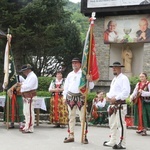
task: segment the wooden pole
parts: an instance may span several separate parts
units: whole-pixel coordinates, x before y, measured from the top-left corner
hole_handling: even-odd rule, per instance
[[[9,128],[9,96],[7,94],[7,109],[6,107],[7,111],[7,122],[6,127],[7,125],[7,131]]]
[[[84,103],[84,107],[83,105],[84,109],[84,114],[82,128],[81,143],[83,143],[84,137],[86,135],[85,130],[85,125],[88,125],[86,124],[85,124],[87,112],[87,99],[89,88],[89,81],[87,81],[86,85],[86,89]],[[88,68],[87,71],[87,75],[90,75],[90,63],[91,59],[92,45],[92,41],[93,31],[93,27],[95,15],[95,13],[92,13],[92,17],[90,19],[91,23],[90,24],[90,40],[89,47],[88,62],[88,66],[87,64]]]
[[[10,101],[9,103],[9,97],[7,93],[6,92],[7,96],[7,109],[6,107],[7,111],[6,110],[7,114],[7,131],[9,128],[9,105]],[[9,57],[9,53],[11,44],[10,45],[11,39],[11,35],[9,33],[9,27],[8,29],[7,39],[8,45],[8,57]],[[9,68],[9,58],[8,59],[8,70]],[[9,77],[9,70],[8,72],[8,79]],[[8,82],[9,84],[9,81]]]

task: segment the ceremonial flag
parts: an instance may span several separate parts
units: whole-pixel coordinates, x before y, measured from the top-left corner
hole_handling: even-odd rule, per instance
[[[14,59],[11,48],[10,50],[9,59],[9,76],[8,85],[8,89],[13,86],[13,85],[17,83],[17,77],[16,70],[14,62]]]
[[[81,68],[82,70],[82,74],[80,82],[80,84],[79,88],[81,93],[84,94],[85,97],[84,102],[84,109],[82,129],[81,142],[82,143],[84,143],[84,139],[86,139],[86,135],[88,131],[87,128],[86,110],[87,104],[87,94],[89,86],[89,81],[87,81],[86,76],[89,75],[92,79],[92,81],[95,81],[99,79],[99,75],[97,62],[95,48],[95,42],[93,32],[94,20],[96,19],[95,16],[95,11],[94,13],[93,11],[92,16],[90,19],[91,22],[89,28],[87,32],[86,38],[84,46],[82,60],[82,64]]]
[[[85,42],[83,51],[82,62],[82,67],[81,65],[82,72],[82,76],[80,81],[80,85],[79,88],[81,93],[84,94],[86,91],[86,86],[87,82],[86,77],[87,74],[91,75],[93,81],[95,81],[99,79],[99,74],[97,62],[95,46],[95,42],[93,33],[91,28],[93,27],[90,25],[88,30],[87,33]]]
[[[11,35],[6,35],[8,36],[8,40],[5,48],[4,65],[4,78],[3,87],[4,89],[8,89],[17,82],[16,73],[14,62],[14,57],[13,59],[12,51],[10,47],[11,37]]]
[[[11,35],[9,34],[7,34],[7,41],[5,50],[4,63],[4,79],[3,88],[8,91],[16,82],[17,84],[16,68],[15,70],[14,60],[11,48]],[[15,107],[16,101],[16,96],[14,92],[10,90],[10,94],[6,93],[6,102],[5,109],[8,110],[4,112],[4,120],[7,120],[7,128],[9,128],[10,115],[9,115],[11,111],[11,121],[14,122],[15,120],[15,111],[17,111]]]
[[[9,34],[8,37],[5,49],[4,62],[4,77],[3,88],[6,89],[7,89],[8,84],[9,72],[9,56],[10,46],[10,42],[11,40],[9,38]]]

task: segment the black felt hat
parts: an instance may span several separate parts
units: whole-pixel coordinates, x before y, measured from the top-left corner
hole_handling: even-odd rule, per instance
[[[19,72],[21,72],[28,69],[32,69],[32,66],[29,64],[25,64],[25,66],[24,64]]]
[[[81,60],[80,59],[76,57],[77,58],[73,58],[72,61],[73,62],[80,62],[81,64]]]
[[[108,66],[112,68],[113,67],[123,67],[125,66],[120,64],[122,63],[118,62],[114,62],[113,64],[114,65]]]

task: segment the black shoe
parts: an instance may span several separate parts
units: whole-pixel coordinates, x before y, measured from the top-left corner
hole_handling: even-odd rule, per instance
[[[74,138],[65,138],[64,141],[64,143],[67,143],[74,142]]]
[[[117,145],[116,143],[112,148],[115,149],[127,149],[124,147],[120,144]]]
[[[14,129],[16,127],[12,126],[9,126],[9,129]]]
[[[22,133],[25,134],[32,133],[34,132],[28,131],[23,130]]]
[[[83,141],[83,144],[88,144],[89,143],[87,138],[86,137]]]
[[[60,128],[60,125],[55,125],[54,128]]]
[[[110,143],[109,141],[105,141],[103,144],[103,146],[112,147],[116,144],[114,143]]]
[[[105,143],[109,142],[107,141],[106,140],[103,144],[103,146],[106,146]]]
[[[137,130],[136,133],[138,134],[140,134],[144,131],[140,130]]]

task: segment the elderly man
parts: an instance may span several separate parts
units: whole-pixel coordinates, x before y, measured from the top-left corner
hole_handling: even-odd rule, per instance
[[[112,66],[110,66],[113,70],[114,77],[111,83],[109,92],[106,94],[107,98],[110,103],[110,105],[108,109],[109,118],[110,134],[110,140],[103,143],[105,144],[102,145],[106,146],[113,147],[113,149],[125,149],[126,147],[126,127],[125,116],[127,112],[127,106],[125,101],[128,97],[130,93],[130,85],[129,80],[121,71],[121,67],[125,67],[119,63],[121,62],[114,62]],[[116,144],[117,133],[117,129],[119,129],[120,133],[120,140],[119,144]]]
[[[111,19],[108,23],[107,28],[104,33],[104,43],[108,43],[117,42],[118,36],[116,30],[115,32],[117,25],[116,21],[112,20]]]
[[[142,18],[139,23],[140,31],[139,29],[136,33],[137,37],[137,41],[142,42],[146,42],[150,41],[150,29],[148,27],[148,20],[146,18]]]
[[[74,130],[76,114],[76,110],[80,111],[79,112],[80,119],[81,123],[81,129],[83,125],[84,115],[84,96],[80,93],[79,89],[80,81],[82,74],[81,66],[81,62],[79,58],[75,58],[73,59],[72,60],[72,65],[73,71],[70,72],[67,77],[65,81],[63,95],[64,102],[66,101],[68,106],[69,116],[69,127],[68,132],[69,130],[69,134],[68,138],[65,138],[64,143],[74,142]],[[91,90],[94,86],[94,82],[93,84],[92,80],[90,76],[87,76],[87,80],[89,81],[89,87]],[[86,131],[84,131],[84,139],[83,143],[86,144],[88,144],[88,140],[86,136]]]
[[[16,86],[19,86],[21,90],[20,90],[22,94],[23,98],[24,105],[23,106],[23,110],[25,117],[25,126],[22,130],[22,133],[33,133],[34,131],[34,122],[35,118],[34,109],[34,102],[36,99],[36,90],[38,87],[38,79],[34,72],[32,70],[32,66],[30,64],[26,64],[24,65],[23,65],[21,70],[19,71],[22,72],[26,77],[26,78],[24,82],[16,84],[18,85]]]

